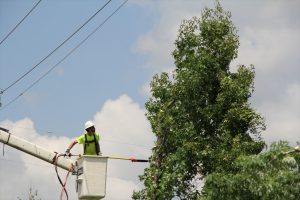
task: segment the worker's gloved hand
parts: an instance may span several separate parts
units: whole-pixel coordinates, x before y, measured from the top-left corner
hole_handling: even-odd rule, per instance
[[[65,152],[65,156],[70,157],[71,157],[70,149],[67,149]]]

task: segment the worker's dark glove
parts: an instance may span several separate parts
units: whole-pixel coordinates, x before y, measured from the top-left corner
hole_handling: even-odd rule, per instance
[[[67,149],[65,152],[65,156],[70,157],[71,157],[70,149]]]

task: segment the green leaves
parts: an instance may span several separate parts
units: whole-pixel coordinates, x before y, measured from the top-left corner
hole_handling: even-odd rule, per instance
[[[259,155],[245,156],[241,156],[236,159],[234,163],[236,170],[235,172],[231,172],[213,173],[208,176],[205,181],[205,185],[203,191],[204,196],[202,196],[201,200],[217,199],[230,199],[234,200],[241,199],[263,199],[270,200],[277,199],[275,200],[287,199],[294,200],[299,199],[300,193],[300,185],[299,162],[297,163],[296,158],[299,158],[299,154],[289,155],[285,154],[290,148],[286,142],[280,142],[278,143],[273,143],[270,150]]]
[[[250,107],[248,101],[253,91],[254,67],[248,67],[241,65],[236,73],[230,73],[229,68],[230,62],[236,57],[239,44],[236,29],[231,21],[229,12],[225,12],[218,2],[214,9],[205,8],[200,18],[194,17],[190,20],[184,20],[180,27],[173,54],[175,60],[176,68],[171,80],[166,72],[154,76],[151,85],[152,96],[146,104],[147,116],[151,124],[153,133],[158,138],[152,150],[152,154],[149,167],[140,178],[144,183],[145,189],[134,193],[133,199],[170,199],[177,197],[184,199],[198,199],[201,195],[201,189],[196,183],[201,181],[204,176],[213,173],[221,173],[225,172],[232,173],[238,170],[238,165],[233,165],[237,158],[246,155],[259,153],[264,148],[264,143],[260,138],[260,133],[265,127],[263,118]],[[223,186],[216,186],[223,190]]]

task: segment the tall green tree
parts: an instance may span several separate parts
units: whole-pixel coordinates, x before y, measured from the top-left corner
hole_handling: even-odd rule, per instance
[[[206,179],[203,191],[203,197],[199,200],[229,199],[232,200],[242,200],[246,199],[251,200],[281,200],[285,199],[292,200],[298,200],[300,196],[300,154],[295,152],[296,153],[285,154],[291,149],[286,142],[280,142],[276,143],[273,143],[270,150],[259,155],[245,156],[240,156],[234,163],[234,167],[237,169],[233,172],[216,172],[209,175]]]
[[[229,67],[231,61],[237,57],[239,42],[236,29],[232,23],[230,13],[223,10],[218,1],[214,9],[205,8],[200,18],[195,17],[182,23],[175,44],[176,48],[173,52],[176,68],[171,78],[167,72],[154,76],[151,86],[152,96],[146,104],[147,116],[151,124],[153,133],[157,136],[157,140],[152,152],[150,165],[140,178],[144,182],[145,188],[133,194],[133,199],[150,199],[154,200],[178,197],[182,199],[197,199],[201,194],[198,184],[203,177],[213,172],[232,171],[236,170],[232,164],[237,157],[241,155],[257,154],[263,149],[264,143],[260,138],[261,131],[265,129],[264,120],[250,105],[249,100],[253,91],[253,83],[255,75],[253,66],[247,67],[243,65],[238,66],[237,72],[230,72]]]

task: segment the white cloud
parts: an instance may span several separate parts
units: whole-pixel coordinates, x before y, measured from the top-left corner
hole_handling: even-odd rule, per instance
[[[150,155],[150,149],[153,143],[150,126],[144,114],[144,110],[142,109],[126,95],[123,95],[115,100],[108,100],[103,106],[100,111],[96,113],[94,121],[101,136],[101,146],[103,154],[106,156],[116,155],[122,157],[136,156],[138,158],[148,158]],[[0,199],[14,200],[18,197],[24,199],[28,199],[29,188],[37,189],[40,197],[45,200],[59,199],[60,189],[59,183],[56,177],[54,167],[49,164],[35,158],[10,147],[5,147],[5,157],[0,158]],[[139,189],[141,185],[138,180],[138,175],[142,174],[144,168],[148,165],[143,163],[131,163],[130,161],[112,160],[108,160],[107,195],[105,199],[113,200],[130,199],[133,191]],[[13,122],[8,120],[1,122],[1,126],[7,128],[15,135],[52,151],[63,152],[71,142],[71,138],[61,136],[41,135],[35,129],[33,121],[27,118]],[[67,189],[70,199],[77,199],[77,195],[75,191],[75,176],[69,178]],[[81,152],[82,147],[77,144],[71,152],[76,154]],[[61,176],[64,178],[66,171],[59,170]]]
[[[130,153],[137,153],[141,156],[149,156],[149,152],[145,153],[144,149],[139,146],[152,146],[154,138],[151,134],[151,130],[150,125],[145,116],[145,111],[136,103],[130,98],[126,95],[122,95],[116,100],[108,100],[103,106],[100,112],[96,113],[94,117],[94,121],[99,129],[103,141],[118,141],[124,144],[137,144],[131,146],[129,145],[125,146],[112,144],[107,142],[102,144],[103,146],[103,153],[108,154],[118,153],[119,154],[126,154],[130,157]],[[130,148],[127,154],[124,148]]]
[[[248,65],[253,64],[262,72],[268,72],[271,70],[280,70],[286,63],[291,61],[297,52],[299,53],[300,38],[299,37],[300,33],[300,29],[297,30],[293,29],[278,29],[274,27],[271,29],[261,28],[263,29],[258,29],[254,27],[245,27],[240,38],[241,46],[239,50],[239,56],[236,62]]]
[[[284,140],[289,141],[291,145],[295,145],[297,141],[300,141],[299,133],[300,127],[300,104],[299,106],[300,98],[300,84],[290,84],[284,94],[282,94],[282,99],[279,99],[278,102],[270,101],[264,103],[260,108],[264,112],[267,122],[268,129],[264,135],[264,137],[268,143],[280,140]]]
[[[136,183],[135,183],[132,181],[127,181],[123,179],[115,178],[108,177],[107,186],[107,195],[105,199],[111,200],[109,199],[122,200],[126,200],[131,199],[131,196],[133,192],[137,187]]]

